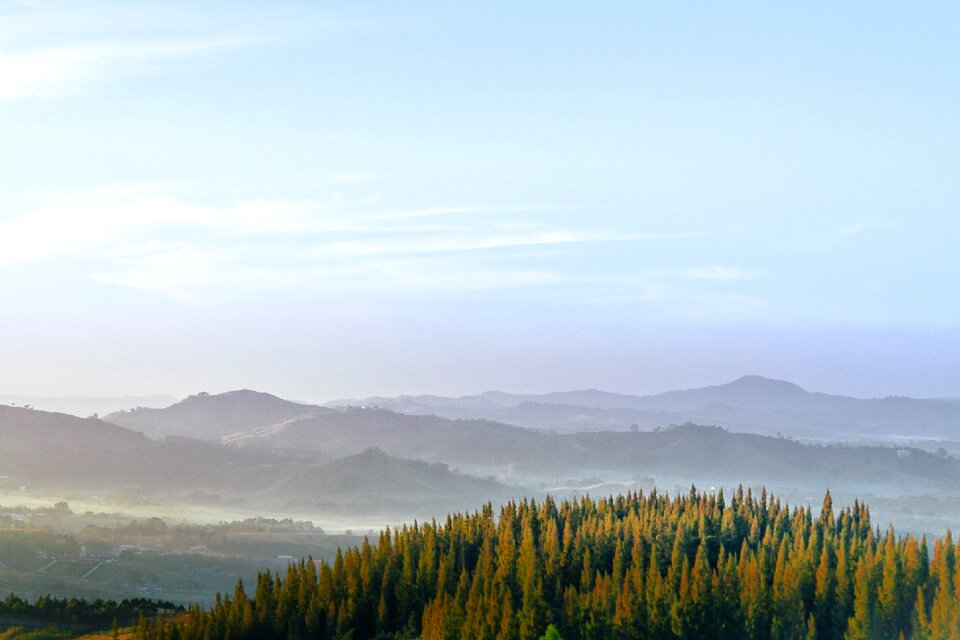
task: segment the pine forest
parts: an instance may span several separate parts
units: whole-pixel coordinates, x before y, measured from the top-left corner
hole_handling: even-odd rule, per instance
[[[338,552],[333,563],[300,560],[281,575],[262,572],[254,585],[237,584],[235,593],[219,598],[211,610],[194,609],[170,619],[141,620],[136,636],[150,640],[228,638],[233,640],[271,638],[474,640],[604,640],[608,639],[851,640],[896,639],[935,640],[960,637],[960,549],[948,534],[932,543],[873,526],[867,506],[858,502],[835,511],[828,492],[819,513],[809,508],[791,508],[772,496],[739,489],[731,496],[691,491],[687,495],[629,494],[611,498],[509,502],[496,512],[490,504],[475,513],[381,532],[378,539]]]

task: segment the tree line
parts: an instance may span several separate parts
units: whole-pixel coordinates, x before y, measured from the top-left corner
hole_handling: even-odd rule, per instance
[[[10,592],[0,603],[0,615],[15,618],[33,619],[45,622],[80,624],[89,623],[110,623],[114,620],[133,621],[144,615],[152,617],[160,612],[177,613],[185,611],[183,607],[170,602],[141,598],[124,599],[120,601],[108,599],[59,598],[48,595],[41,596],[32,602]]]
[[[828,492],[818,514],[809,507],[792,509],[772,496],[738,488],[734,495],[699,493],[693,487],[687,496],[633,493],[610,498],[508,502],[496,512],[489,504],[477,512],[381,532],[378,539],[338,552],[332,563],[306,560],[290,565],[283,576],[262,572],[250,589],[241,580],[232,595],[219,597],[211,610],[193,606],[183,616],[141,623],[135,635],[144,640],[229,638],[233,640],[269,638],[475,640],[535,640],[546,636],[568,640],[649,639],[817,640],[940,639],[960,637],[960,545],[955,546],[949,533],[929,548],[927,540],[872,527],[868,507],[859,502],[835,512]]]

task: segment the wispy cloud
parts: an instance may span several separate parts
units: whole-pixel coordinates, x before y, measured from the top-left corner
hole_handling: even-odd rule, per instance
[[[91,272],[90,277],[97,282],[153,292],[172,299],[195,300],[219,293],[265,291],[299,294],[321,291],[326,296],[360,292],[398,294],[460,292],[546,286],[570,282],[570,276],[552,270],[467,263],[450,259],[384,259],[357,261],[293,259],[278,247],[266,250],[254,250],[249,247],[217,248],[181,243],[156,243],[113,255],[109,270]]]
[[[73,88],[91,81],[103,72],[115,66],[136,64],[160,59],[190,56],[228,48],[249,45],[259,40],[249,38],[220,39],[187,41],[157,41],[128,44],[112,44],[80,45],[32,50],[16,53],[0,53],[0,101],[7,101],[19,98],[53,95],[66,88]]]
[[[73,255],[82,255],[108,247],[121,246],[152,234],[160,234],[185,227],[196,229],[208,228],[253,233],[277,229],[303,230],[302,213],[298,205],[284,202],[241,202],[225,207],[208,206],[165,197],[140,197],[126,202],[106,201],[102,203],[84,203],[57,205],[0,221],[0,264],[28,262]],[[314,224],[314,228],[322,228],[323,224]]]
[[[470,252],[504,249],[558,245],[674,239],[686,237],[682,234],[631,234],[589,229],[548,229],[528,233],[518,232],[509,234],[488,230],[483,236],[472,231],[461,236],[451,235],[444,237],[428,239],[413,237],[398,239],[376,240],[361,239],[337,242],[317,247],[317,252],[346,256],[362,256],[400,254],[420,254]]]
[[[158,68],[157,62],[188,58],[269,41],[271,36],[263,32],[251,33],[252,25],[213,26],[199,15],[188,16],[160,5],[136,8],[87,3],[82,8],[74,3],[54,2],[0,3],[0,103],[30,97],[50,97],[113,78],[118,74],[139,74]],[[183,28],[187,23],[195,26],[188,32]]]
[[[438,207],[393,211],[374,214],[371,218],[386,220],[393,219],[424,218],[473,214],[489,215],[494,214],[519,214],[531,212],[546,212],[560,210],[556,207],[546,206],[513,206],[491,205],[469,205],[471,206]]]
[[[581,280],[567,272],[554,250],[562,246],[594,253],[610,243],[676,241],[691,236],[685,233],[628,233],[612,229],[550,225],[543,217],[518,223],[512,214],[523,206],[460,206],[391,211],[335,201],[238,201],[218,207],[177,196],[162,195],[150,187],[103,189],[54,199],[41,209],[0,220],[0,266],[45,262],[63,263],[98,282],[153,291],[171,297],[189,298],[201,292],[260,289],[297,291],[348,287],[354,290],[411,291],[447,291],[544,286]]]
[[[0,52],[0,102],[23,97],[50,94],[55,86],[61,85],[70,78],[76,80],[81,71],[90,64],[90,56],[85,52],[74,50],[46,50],[17,55],[6,55]]]

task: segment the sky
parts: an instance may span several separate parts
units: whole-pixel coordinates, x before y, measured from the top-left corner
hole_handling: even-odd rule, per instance
[[[788,379],[814,390],[860,395],[960,396],[960,218],[957,214],[960,135],[960,7],[954,3],[673,3],[86,2],[0,1],[0,393],[45,396],[184,394],[248,387],[306,401],[406,393],[466,394],[489,389],[535,392],[592,387],[637,394],[719,383],[750,373]]]

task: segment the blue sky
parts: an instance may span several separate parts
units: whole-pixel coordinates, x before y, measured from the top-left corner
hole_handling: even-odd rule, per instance
[[[0,1],[0,349],[4,393],[66,395],[213,391],[249,386],[305,399],[401,392],[469,393],[492,387],[526,392],[591,386],[636,393],[718,382],[749,372],[788,378],[814,389],[859,394],[960,395],[960,321],[957,195],[959,9],[948,3],[841,5],[826,3],[274,3],[85,3]]]

